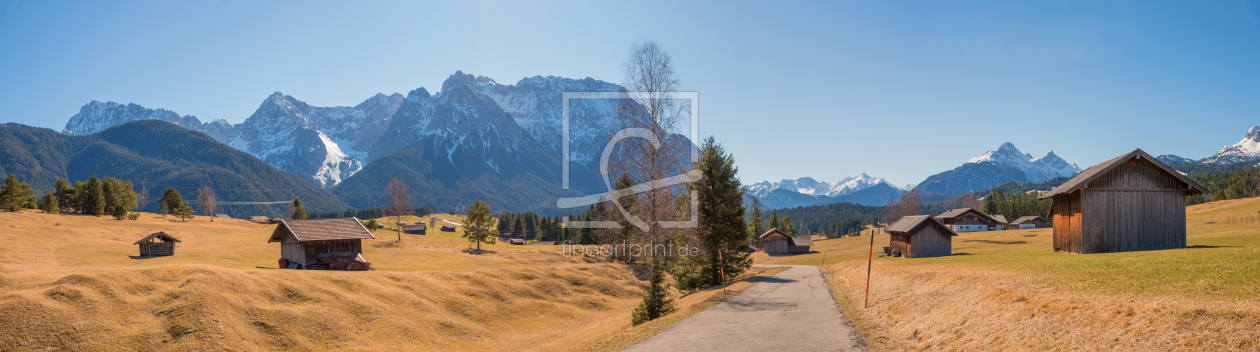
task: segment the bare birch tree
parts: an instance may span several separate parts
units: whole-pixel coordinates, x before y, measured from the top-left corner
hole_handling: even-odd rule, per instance
[[[386,189],[387,195],[387,203],[385,207],[386,215],[394,217],[395,219],[394,227],[396,227],[398,241],[401,242],[401,228],[398,224],[403,216],[411,215],[413,208],[412,200],[408,193],[408,186],[402,181],[395,177],[390,182]]]
[[[140,190],[137,196],[137,201],[138,211],[141,212],[145,209],[149,200],[149,194],[148,181],[143,179],[140,183]]]
[[[214,191],[209,186],[205,186],[199,189],[197,201],[199,210],[204,214],[209,217],[212,223],[217,211],[216,197]]]
[[[678,213],[674,201],[682,187],[662,187],[660,181],[689,167],[682,162],[683,153],[689,152],[678,139],[676,133],[685,121],[684,111],[689,113],[689,107],[678,104],[672,95],[679,85],[670,56],[655,42],[632,45],[628,58],[623,64],[625,76],[623,85],[629,93],[628,100],[618,107],[615,136],[634,136],[622,140],[611,163],[614,170],[604,170],[615,175],[627,175],[638,190],[647,189],[627,197],[635,197],[636,210],[625,209],[634,216],[623,220],[633,226],[634,242],[646,245],[662,244],[668,242],[667,231],[659,225],[659,221],[676,219]],[[655,253],[648,251],[649,259],[656,263]],[[610,215],[619,214],[620,209],[610,209]]]

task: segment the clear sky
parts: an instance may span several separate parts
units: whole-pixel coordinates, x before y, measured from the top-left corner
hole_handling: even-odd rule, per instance
[[[508,83],[540,74],[621,82],[620,66],[632,42],[656,41],[673,54],[683,89],[700,93],[700,133],[717,137],[735,157],[745,183],[808,176],[831,182],[863,172],[903,185],[952,168],[1007,141],[1038,157],[1050,150],[1083,168],[1139,147],[1151,153],[1201,158],[1241,139],[1249,126],[1260,125],[1260,3],[1240,1],[1032,1],[682,2],[405,2],[215,1],[93,2],[0,1],[0,121],[60,129],[89,100],[135,103],[208,120],[244,121],[271,92],[280,91],[317,106],[354,105],[376,93],[404,93],[422,86],[434,92],[456,69]]]

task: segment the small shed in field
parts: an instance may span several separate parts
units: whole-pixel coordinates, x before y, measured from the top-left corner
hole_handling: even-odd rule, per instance
[[[947,256],[952,255],[952,237],[957,236],[955,232],[928,215],[905,216],[888,227],[887,231],[890,235],[890,251],[904,258],[917,258]]]
[[[1082,254],[1186,248],[1186,196],[1200,194],[1210,197],[1210,191],[1141,150],[1138,149],[1089,168],[1038,198],[1052,200],[1050,214],[1054,229],[1053,246],[1056,251]]]
[[[453,225],[443,225],[440,229],[440,231],[447,232],[456,232],[456,227]]]
[[[1046,228],[1048,223],[1045,219],[1038,216],[1025,216],[1021,217],[1010,223],[1015,229],[1025,229]]]
[[[776,228],[774,228],[759,236],[763,243],[763,251],[768,254],[801,254],[808,253],[812,244],[812,237],[807,236],[795,237],[787,235]]]
[[[174,253],[174,247],[176,242],[182,242],[177,239],[163,232],[151,234],[134,243],[139,246],[140,256],[150,257],[163,256],[172,256]]]
[[[401,228],[403,233],[410,234],[425,235],[427,227],[426,223],[420,222],[415,224],[409,225],[403,225]]]
[[[304,220],[286,219],[279,219],[279,223],[267,243],[277,242],[281,243],[281,258],[288,263],[295,263],[304,268],[311,265],[324,263],[317,257],[322,254],[345,252],[362,253],[362,239],[375,239],[374,235],[363,226],[357,218],[341,218],[337,219],[308,219]]]
[[[255,223],[262,224],[268,224],[272,223],[271,219],[265,216],[252,216],[247,219],[247,220]]]

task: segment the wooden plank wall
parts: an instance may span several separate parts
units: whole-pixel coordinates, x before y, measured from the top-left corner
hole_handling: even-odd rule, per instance
[[[952,254],[951,241],[951,237],[946,230],[937,227],[930,224],[926,224],[914,230],[916,231],[910,237],[911,249],[910,258],[918,258],[948,256]]]
[[[1185,248],[1186,242],[1185,203],[1185,185],[1178,179],[1164,172],[1146,160],[1129,160],[1091,182],[1087,188],[1088,195],[1083,204],[1084,228],[1082,240],[1083,248],[1078,253],[1100,253]]]
[[[303,265],[307,265],[304,244],[300,243],[286,243],[282,242],[281,245],[282,253],[281,257],[288,260],[288,261],[298,263]]]
[[[892,249],[896,249],[904,256],[909,255],[909,251],[907,249],[906,235],[900,234],[890,234],[890,242],[889,247]]]
[[[787,239],[780,236],[772,236],[766,239],[765,244],[764,251],[769,254],[788,254],[788,248]]]

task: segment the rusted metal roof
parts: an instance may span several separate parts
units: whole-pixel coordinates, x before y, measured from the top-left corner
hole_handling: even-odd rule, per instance
[[[165,242],[182,242],[177,239],[163,232],[154,233],[149,235],[134,243],[134,245],[138,245],[145,242],[151,241],[152,239],[159,238]]]
[[[928,215],[917,215],[915,216],[906,216],[889,226],[886,231],[895,234],[906,234],[910,233],[915,229],[924,225],[931,226],[937,226],[951,234],[951,236],[957,236],[957,233],[956,233],[937,221],[932,217]]]
[[[304,241],[338,240],[351,239],[375,239],[374,235],[364,227],[357,218],[340,218],[338,219],[308,219],[304,220],[282,219],[276,228],[268,242],[280,242],[286,230],[292,232],[297,240]]]
[[[1085,186],[1091,181],[1129,160],[1143,159],[1157,166],[1158,168],[1186,184],[1188,193],[1193,194],[1210,194],[1208,190],[1187,177],[1151,156],[1140,149],[1135,150],[1091,167],[1048,192],[1041,195],[1038,199],[1047,199],[1058,195],[1071,193]]]

